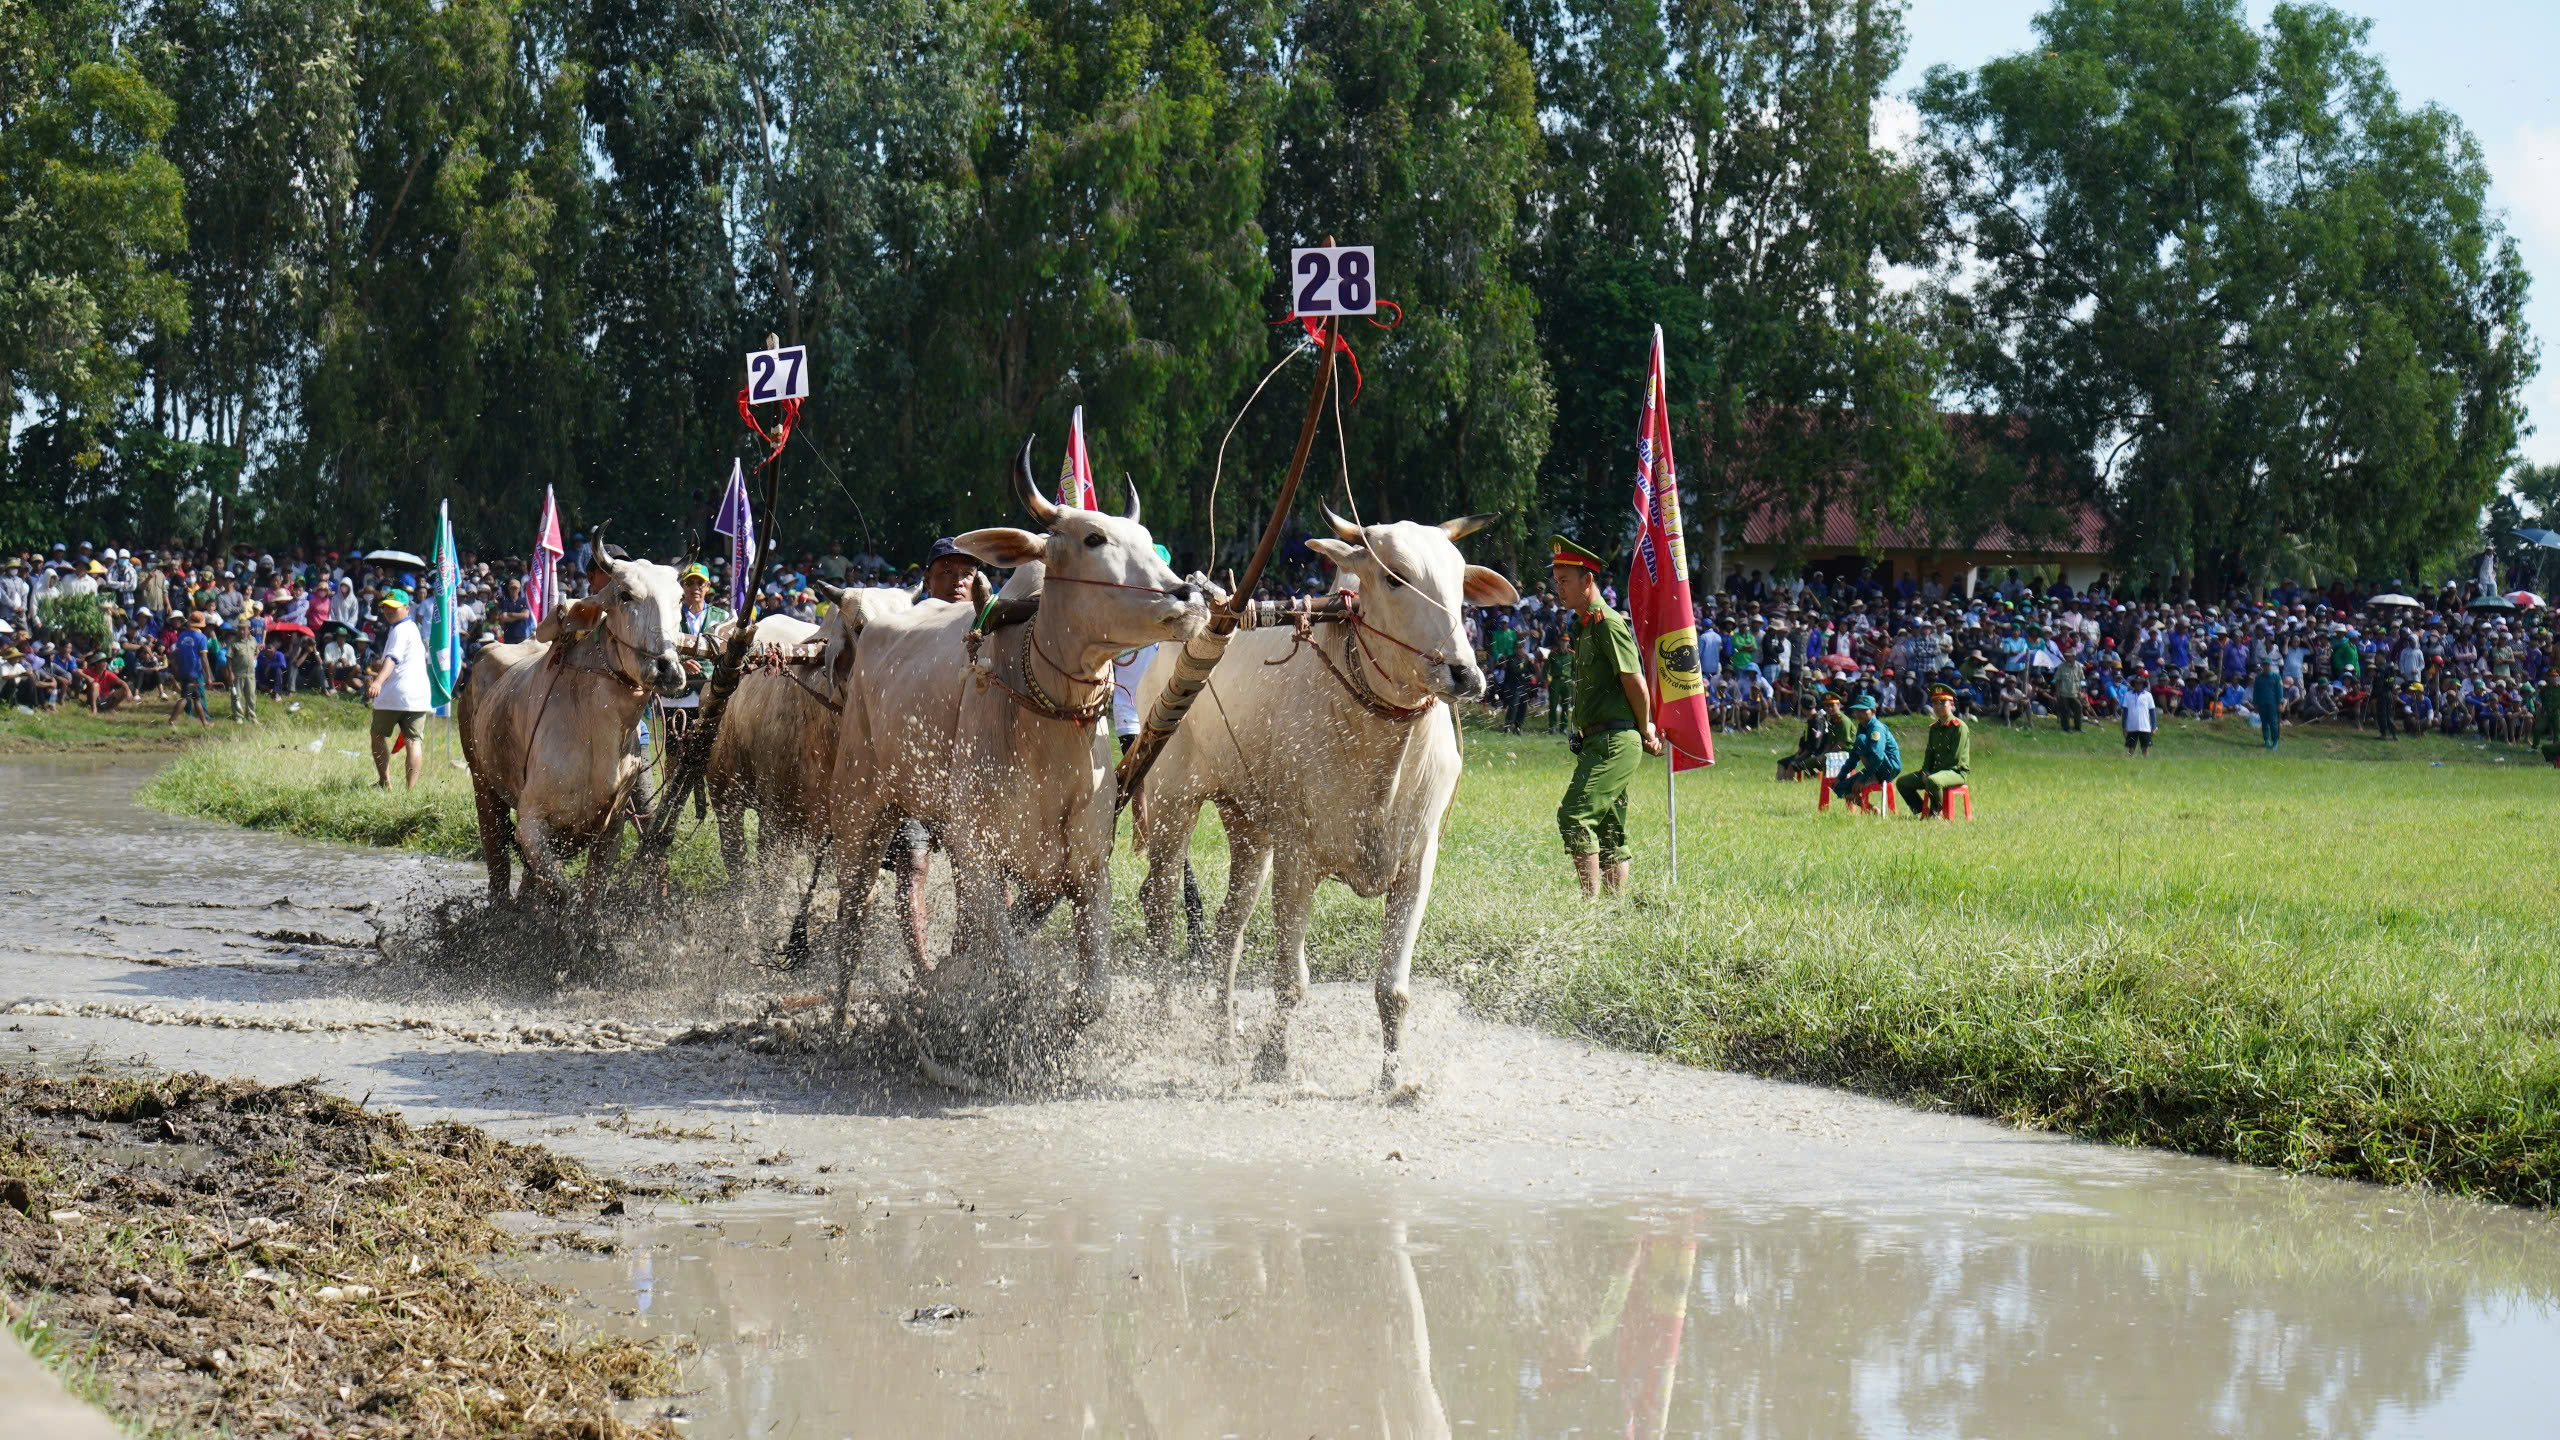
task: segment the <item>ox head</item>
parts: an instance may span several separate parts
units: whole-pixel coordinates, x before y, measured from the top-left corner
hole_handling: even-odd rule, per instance
[[[1381,671],[1407,689],[1467,699],[1482,694],[1485,683],[1462,624],[1462,605],[1508,606],[1519,602],[1514,586],[1495,571],[1467,563],[1454,542],[1493,522],[1491,514],[1465,517],[1434,526],[1403,522],[1359,527],[1325,509],[1324,515],[1336,538],[1309,540],[1309,547],[1329,559],[1359,596],[1359,609],[1371,627],[1412,648],[1364,640],[1364,651]]]
[[[1140,523],[1140,503],[1132,485],[1125,516],[1054,504],[1040,490],[1030,473],[1031,444],[1026,441],[1013,473],[1018,499],[1041,526],[1040,533],[1006,527],[980,529],[955,537],[958,548],[1000,570],[1041,563],[1043,612],[1070,616],[1077,632],[1092,646],[1124,649],[1162,641],[1182,641],[1199,631],[1207,619],[1207,598],[1202,589],[1178,576],[1157,554],[1152,534]]]
[[[614,659],[636,680],[655,687],[663,696],[681,695],[687,683],[674,646],[680,632],[681,585],[675,569],[642,559],[607,560],[613,578],[587,599],[602,612],[602,625],[620,652]]]

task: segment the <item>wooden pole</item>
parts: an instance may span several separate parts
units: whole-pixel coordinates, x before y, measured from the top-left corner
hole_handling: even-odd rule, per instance
[[[727,705],[741,679],[760,611],[761,589],[755,573],[765,557],[775,552],[775,532],[778,526],[779,449],[767,458],[764,515],[767,531],[749,557],[748,593],[744,612],[734,618],[731,638],[721,653],[683,744],[674,749],[666,783],[662,786],[657,807],[634,862],[656,862],[671,845],[682,802],[700,784]],[[780,337],[768,333],[765,349],[780,349]]]
[[[1322,320],[1316,338],[1321,363],[1283,485],[1249,565],[1225,603],[1212,611],[1207,627],[1184,646],[1166,686],[1159,695],[1143,727],[1120,762],[1117,773],[1117,805],[1124,808],[1133,799],[1163,747],[1199,695],[1251,602],[1252,594],[1283,532],[1294,503],[1332,382],[1338,317]]]

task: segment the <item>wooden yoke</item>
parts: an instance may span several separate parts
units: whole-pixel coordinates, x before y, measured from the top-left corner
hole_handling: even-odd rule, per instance
[[[1252,603],[1252,594],[1277,546],[1293,506],[1332,381],[1338,318],[1325,317],[1315,341],[1321,363],[1281,492],[1244,574],[1226,601],[1213,609],[1206,628],[1185,643],[1167,683],[1117,769],[1117,806],[1126,807],[1136,795],[1152,765],[1201,692]]]

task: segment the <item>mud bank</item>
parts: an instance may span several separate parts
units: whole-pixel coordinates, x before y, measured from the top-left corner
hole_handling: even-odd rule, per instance
[[[665,1394],[677,1377],[670,1346],[565,1334],[553,1294],[520,1277],[491,1274],[485,1264],[533,1245],[611,1249],[581,1223],[624,1212],[623,1186],[560,1157],[449,1122],[418,1129],[303,1085],[276,1087],[190,1075],[54,1076],[0,1069],[0,1283],[18,1327],[38,1330],[115,1416],[146,1430],[289,1435],[614,1437],[634,1432],[613,1415],[614,1400]],[[532,1224],[523,1239],[500,1225],[511,1212]]]

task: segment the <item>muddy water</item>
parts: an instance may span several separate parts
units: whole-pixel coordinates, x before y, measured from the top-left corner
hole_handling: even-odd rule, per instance
[[[39,999],[67,1013],[0,1016],[0,1041],[27,1060],[115,1054],[277,1081],[310,1075],[423,1120],[452,1116],[638,1175],[733,1176],[747,1189],[728,1204],[645,1207],[615,1228],[616,1253],[529,1262],[571,1293],[578,1324],[691,1339],[685,1433],[737,1437],[907,1434],[1402,1435],[2499,1435],[2551,1432],[2544,1373],[2560,1346],[2560,1242],[2543,1216],[2055,1140],[1814,1090],[1662,1066],[1467,1017],[1437,991],[1418,1006],[1427,1103],[1388,1109],[1362,1095],[1376,1022],[1359,987],[1325,987],[1309,1004],[1302,1055],[1322,1098],[1250,1084],[1210,1052],[1195,1007],[1127,1016],[1065,1095],[1040,1101],[964,1102],[908,1075],[713,1046],[612,1049],[551,1042],[524,1022],[633,1012],[651,997],[569,995],[508,1011],[371,976],[337,947],[280,932],[362,937],[369,905],[472,882],[467,870],[172,821],[129,808],[133,766],[0,765],[0,807],[14,839],[0,877],[15,923],[0,933],[0,1003]],[[194,1019],[167,1025],[98,1011],[138,997]],[[363,1017],[431,1028],[278,1031]]]

